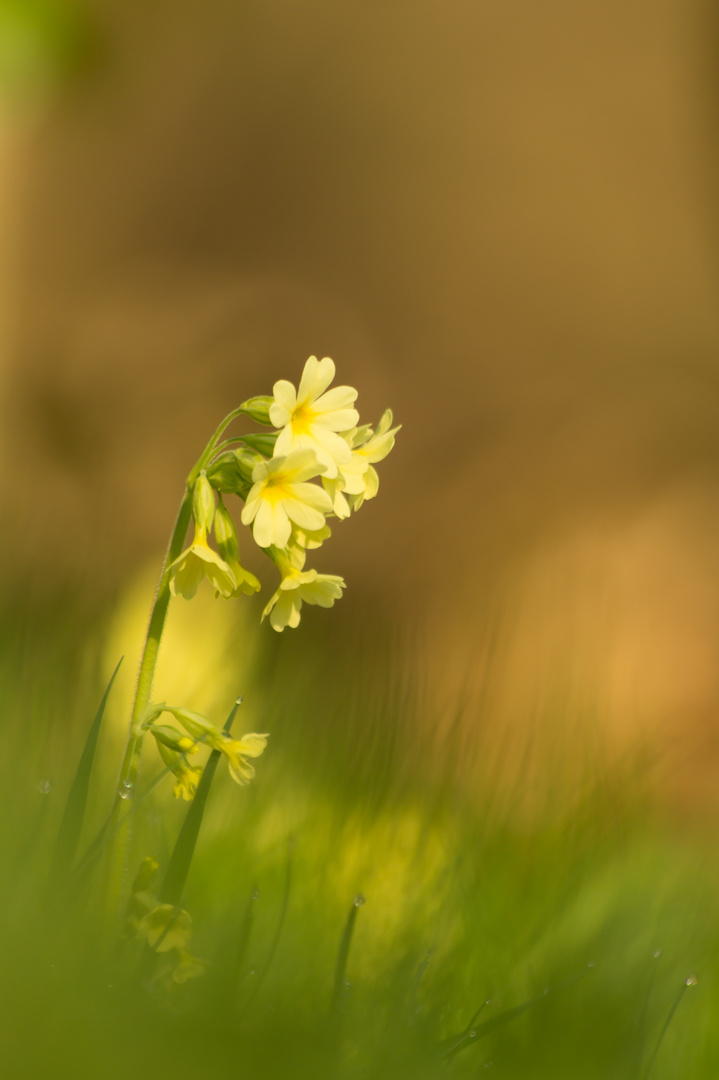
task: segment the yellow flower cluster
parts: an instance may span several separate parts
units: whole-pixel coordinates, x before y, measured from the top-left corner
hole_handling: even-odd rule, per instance
[[[152,857],[146,857],[142,862],[132,887],[127,912],[127,929],[134,937],[145,941],[150,948],[163,956],[166,962],[155,977],[169,989],[173,984],[181,984],[204,973],[205,964],[187,950],[192,933],[192,919],[187,911],[169,903],[160,903],[154,892],[154,881],[160,864]]]
[[[248,783],[255,775],[254,766],[246,759],[259,757],[266,747],[268,734],[248,733],[237,740],[200,713],[163,703],[152,706],[138,726],[138,735],[150,732],[154,737],[162,760],[175,777],[174,796],[189,801],[193,800],[202,772],[201,767],[190,765],[187,759],[198,751],[200,743],[205,744],[221,754],[228,763],[230,775],[240,785]],[[163,713],[170,713],[184,729],[185,735],[175,727],[156,722]]]
[[[346,586],[343,577],[305,568],[306,551],[318,548],[331,534],[327,518],[345,519],[378,493],[379,479],[374,465],[385,458],[393,447],[398,427],[392,427],[392,411],[386,410],[375,430],[369,425],[359,426],[355,389],[346,385],[330,388],[336,373],[332,359],[308,358],[297,389],[285,379],[275,383],[272,396],[252,398],[236,411],[276,429],[272,434],[243,436],[229,441],[242,444],[231,452],[225,443],[194,483],[192,494],[194,535],[192,543],[167,569],[170,592],[190,599],[206,576],[219,596],[230,597],[258,592],[261,582],[240,564],[238,537],[232,517],[221,496],[234,493],[244,501],[240,521],[251,528],[254,540],[280,570],[281,582],[262,613],[276,631],[298,627],[302,603],[331,608]],[[218,550],[210,548],[207,537],[213,527]],[[195,782],[190,773],[180,786],[189,791]]]

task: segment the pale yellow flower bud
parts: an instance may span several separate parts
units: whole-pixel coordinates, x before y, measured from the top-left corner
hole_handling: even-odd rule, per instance
[[[193,489],[193,514],[197,532],[206,535],[211,528],[215,509],[215,496],[211,485],[204,471],[203,471],[195,482]]]
[[[263,395],[251,398],[244,402],[239,408],[243,413],[259,423],[270,425],[269,411],[274,399],[270,396]]]

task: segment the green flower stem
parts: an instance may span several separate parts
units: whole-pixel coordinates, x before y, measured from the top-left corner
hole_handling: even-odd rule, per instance
[[[141,757],[144,733],[138,733],[138,724],[150,705],[155,672],[163,630],[171,597],[168,569],[181,553],[192,518],[192,496],[194,483],[213,455],[217,444],[228,424],[242,412],[241,408],[230,413],[219,425],[187,479],[186,488],[166,555],[151,616],[141,661],[136,692],[131,717],[130,730],[121,768],[112,815],[117,825],[110,851],[106,884],[107,894],[107,909],[111,919],[118,917],[121,907],[128,852],[132,828],[132,814],[127,811],[120,816],[124,803],[128,811],[135,792]]]

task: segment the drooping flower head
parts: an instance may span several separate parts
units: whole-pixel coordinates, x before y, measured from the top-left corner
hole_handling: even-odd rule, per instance
[[[243,525],[253,524],[253,532],[256,543],[263,549],[273,545],[283,549],[289,542],[293,525],[309,531],[322,530],[325,524],[325,515],[332,510],[331,500],[322,488],[306,482],[326,471],[324,464],[319,462],[313,450],[306,449],[274,457],[258,464],[253,471],[253,486],[249,492],[241,517]]]
[[[263,612],[262,619],[269,616],[271,626],[280,633],[287,626],[294,629],[299,625],[302,602],[330,609],[342,595],[342,591],[346,586],[343,578],[339,576],[319,573],[315,570],[302,571],[289,566],[277,589]]]
[[[176,719],[194,739],[205,741],[212,749],[221,752],[226,758],[231,776],[238,784],[246,784],[255,774],[255,768],[245,759],[259,757],[265,750],[269,736],[267,733],[246,733],[239,739],[235,739],[227,732],[218,728],[211,720],[201,714],[181,707],[165,706],[166,711],[172,713]]]
[[[274,401],[268,412],[273,425],[282,429],[277,440],[275,453],[281,456],[300,449],[311,449],[325,467],[324,472],[330,478],[335,477],[341,463],[350,461],[350,449],[339,433],[355,428],[360,416],[353,406],[358,391],[348,385],[327,390],[335,376],[335,364],[328,356],[319,361],[313,356],[306,361],[298,390],[288,380],[279,380],[273,387]]]
[[[397,433],[402,425],[392,427],[393,413],[388,408],[383,414],[375,431],[368,429],[359,429],[352,434],[351,441],[353,463],[365,463],[364,471],[359,467],[355,469],[355,475],[359,474],[360,480],[349,481],[345,489],[352,497],[352,508],[357,511],[365,499],[370,499],[376,496],[379,486],[379,477],[373,465],[386,458],[394,446]]]
[[[207,532],[211,527],[215,510],[215,495],[206,476],[203,472],[195,483],[193,490],[193,515],[195,526],[193,542],[168,568],[170,593],[174,596],[181,595],[186,599],[191,599],[195,594],[205,575],[219,594],[229,598],[239,586],[231,568],[207,543]]]

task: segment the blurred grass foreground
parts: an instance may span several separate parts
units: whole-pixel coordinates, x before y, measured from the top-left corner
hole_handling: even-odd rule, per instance
[[[134,678],[131,653],[145,626],[151,577],[144,574],[107,618],[65,595],[6,604],[2,622],[2,678],[5,733],[2,763],[2,1053],[8,1075],[21,1077],[440,1076],[567,1077],[713,1077],[719,1062],[719,881],[713,840],[668,828],[647,794],[647,761],[606,769],[582,736],[565,732],[559,716],[545,716],[546,778],[527,815],[521,774],[512,788],[490,767],[474,771],[474,787],[463,781],[453,734],[421,747],[411,733],[432,723],[419,686],[417,658],[406,644],[379,635],[371,620],[334,625],[308,619],[301,638],[257,633],[251,601],[232,616],[208,591],[189,606],[177,602],[169,623],[158,695],[190,694],[193,705],[228,711],[239,691],[244,695],[242,726],[271,731],[271,747],[253,784],[240,789],[219,770],[210,795],[182,904],[193,916],[192,950],[204,967],[198,977],[179,984],[142,971],[142,944],[106,934],[92,841],[107,820]],[[123,641],[130,643],[108,703],[74,877],[47,887],[65,800],[102,690]],[[140,778],[147,793],[134,837],[133,866],[149,855],[165,868],[187,805],[169,802],[171,777],[150,788],[163,763],[153,755]],[[471,719],[498,756],[491,716],[480,712]],[[563,787],[569,766],[581,774],[581,783]]]

